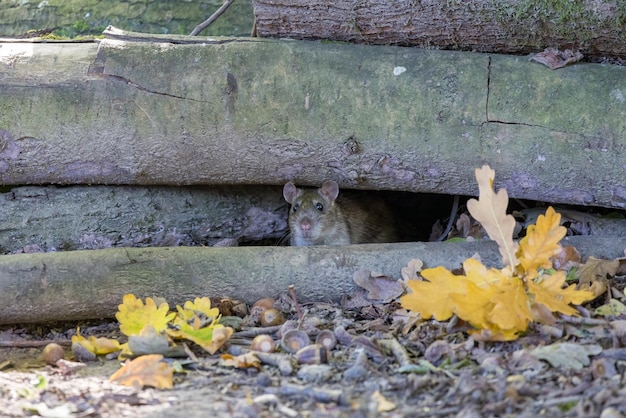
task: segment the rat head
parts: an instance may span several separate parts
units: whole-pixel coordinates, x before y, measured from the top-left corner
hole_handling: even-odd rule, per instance
[[[293,183],[289,182],[283,187],[283,195],[286,201],[292,205],[289,214],[289,223],[291,234],[291,244],[296,246],[317,245],[324,243],[324,230],[331,228],[335,220],[335,215],[334,204],[339,192],[339,188],[337,183],[333,181],[326,181],[321,188],[308,190],[298,189]]]

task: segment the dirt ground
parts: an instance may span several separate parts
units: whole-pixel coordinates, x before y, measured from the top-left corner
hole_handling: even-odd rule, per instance
[[[108,320],[77,324],[58,324],[54,326],[3,326],[0,332],[0,417],[40,416],[47,417],[222,417],[494,417],[626,417],[626,321],[619,318],[599,319],[583,315],[578,318],[568,318],[550,326],[535,326],[514,343],[475,342],[466,332],[467,326],[460,322],[415,321],[394,303],[380,305],[355,303],[354,299],[341,305],[312,304],[301,307],[305,317],[299,324],[313,338],[322,329],[334,330],[337,341],[326,364],[297,364],[292,354],[276,353],[274,360],[263,361],[260,368],[235,369],[221,365],[219,353],[211,356],[194,349],[198,361],[179,361],[185,368],[175,375],[173,390],[135,389],[110,382],[108,377],[120,367],[120,361],[100,359],[74,371],[44,365],[41,356],[44,344],[53,340],[65,345],[70,359],[69,341],[79,325],[83,336],[120,337],[117,322]],[[231,337],[228,352],[237,353],[248,346],[253,335],[266,331],[277,341],[276,327],[264,329],[253,327],[238,331]],[[293,307],[284,307],[288,319],[297,319]]]

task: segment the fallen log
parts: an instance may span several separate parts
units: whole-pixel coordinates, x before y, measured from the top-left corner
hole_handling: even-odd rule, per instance
[[[343,188],[382,189],[468,195],[476,194],[473,169],[487,163],[497,171],[496,187],[506,187],[511,197],[553,202],[625,208],[626,186],[623,157],[626,146],[626,67],[582,63],[555,72],[519,57],[403,48],[241,38],[196,38],[168,36],[139,36],[136,40],[106,39],[97,44],[2,43],[0,75],[0,183],[7,185],[42,184],[122,184],[133,185],[282,184],[290,179],[301,185],[318,185],[328,178],[336,179]],[[110,29],[107,36],[128,39],[133,35]]]
[[[194,245],[234,245],[264,241],[279,244],[287,234],[287,205],[282,196],[282,189],[275,187],[153,187],[105,186],[42,187],[28,186],[14,188],[5,193],[0,193],[0,253],[92,249],[99,249],[122,246],[131,247]]]
[[[130,2],[101,2],[54,0],[47,0],[43,2],[22,1],[18,2],[0,2],[0,35],[16,37],[32,37],[39,33],[70,37],[90,35],[99,35],[106,26],[110,24],[149,33],[182,33],[189,34],[199,22],[208,17],[223,4],[223,0],[187,0],[181,3],[173,3],[167,0],[134,0]],[[225,13],[202,34],[207,35],[216,35],[249,34],[253,24],[252,4],[248,1],[238,1],[231,5]]]
[[[6,255],[0,258],[0,324],[52,321],[113,317],[124,294],[132,293],[139,297],[164,297],[170,304],[170,308],[199,296],[230,297],[251,303],[263,297],[275,296],[294,283],[299,301],[338,301],[345,296],[352,295],[357,288],[352,279],[354,272],[363,268],[384,273],[395,279],[400,279],[400,270],[410,259],[420,258],[428,268],[442,265],[452,269],[458,267],[462,261],[478,252],[486,265],[500,267],[501,258],[494,243],[489,241],[475,242],[376,244],[336,247],[259,247],[213,248],[204,247],[129,248],[51,253]],[[562,245],[574,245],[585,258],[591,255],[601,258],[614,258],[622,256],[626,243],[626,238],[570,237],[562,241]]]
[[[330,2],[312,2],[305,0],[253,0],[257,35],[268,37],[302,39],[324,39],[381,45],[395,45],[515,54],[539,52],[548,47],[577,50],[596,59],[626,57],[626,46],[622,40],[626,10],[616,1],[597,1],[589,0],[557,2],[505,0],[494,1],[468,0],[451,2],[402,0],[393,2],[378,0],[364,2],[357,0],[341,0]]]

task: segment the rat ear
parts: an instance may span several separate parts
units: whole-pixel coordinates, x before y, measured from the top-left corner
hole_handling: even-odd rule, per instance
[[[337,197],[339,192],[339,188],[337,183],[336,182],[331,180],[327,180],[322,186],[320,190],[321,194],[327,197],[330,201],[334,201]]]
[[[284,185],[283,192],[283,196],[286,201],[292,205],[295,200],[298,192],[296,186],[291,182],[289,182]]]

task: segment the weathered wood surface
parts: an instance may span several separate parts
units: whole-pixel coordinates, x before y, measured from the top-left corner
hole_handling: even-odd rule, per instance
[[[589,0],[556,2],[507,0],[490,1],[476,0],[448,1],[374,0],[370,1],[346,0],[315,2],[304,0],[253,0],[257,34],[261,36],[300,39],[324,39],[382,45],[395,45],[502,53],[522,53],[539,52],[548,47],[579,50],[586,55],[596,57],[626,57],[626,46],[624,35],[624,25],[626,21],[626,8],[622,1],[601,1]]]
[[[0,58],[0,183],[7,185],[40,184],[121,184],[162,185],[256,184],[279,185],[290,179],[301,185],[318,185],[330,177],[344,187],[476,195],[473,169],[487,163],[497,171],[496,187],[506,187],[511,197],[554,202],[626,208],[626,67],[582,63],[555,72],[521,57],[392,47],[231,38],[194,38],[199,44],[185,44],[190,37],[151,37],[158,42],[138,42],[106,39],[97,44],[1,43]],[[132,36],[110,29],[110,36]]]
[[[145,246],[214,245],[220,243],[235,245],[240,242],[272,241],[277,244],[288,234],[287,205],[282,196],[282,189],[278,187],[162,187],[94,186],[53,187],[27,186],[14,188],[10,191],[0,194],[0,252],[98,249],[122,246]]]
[[[224,0],[186,0],[182,2],[173,2],[169,0],[123,0],[101,1],[79,0],[48,0],[44,1],[0,1],[0,36],[16,36],[25,34],[32,30],[42,30],[48,32],[54,29],[54,34],[63,36],[92,35],[100,34],[105,27],[110,24],[125,28],[148,33],[166,33],[189,34],[200,23],[222,6]],[[224,14],[205,31],[204,35],[249,35],[254,21],[251,0],[244,0],[233,3]]]
[[[362,268],[385,273],[396,279],[400,279],[400,270],[411,258],[421,258],[429,268],[440,265],[455,269],[465,259],[478,252],[486,265],[500,267],[501,258],[493,242],[377,244],[339,247],[245,247],[227,248],[203,247],[133,248],[30,254],[5,255],[0,258],[0,324],[112,317],[124,294],[132,293],[139,297],[164,297],[173,306],[198,296],[231,297],[251,303],[263,297],[275,296],[294,284],[300,301],[338,301],[346,295],[352,295],[357,288],[352,279],[354,272]],[[626,238],[570,237],[562,241],[562,245],[575,245],[585,258],[591,255],[602,258],[613,258],[621,256],[626,245]]]

